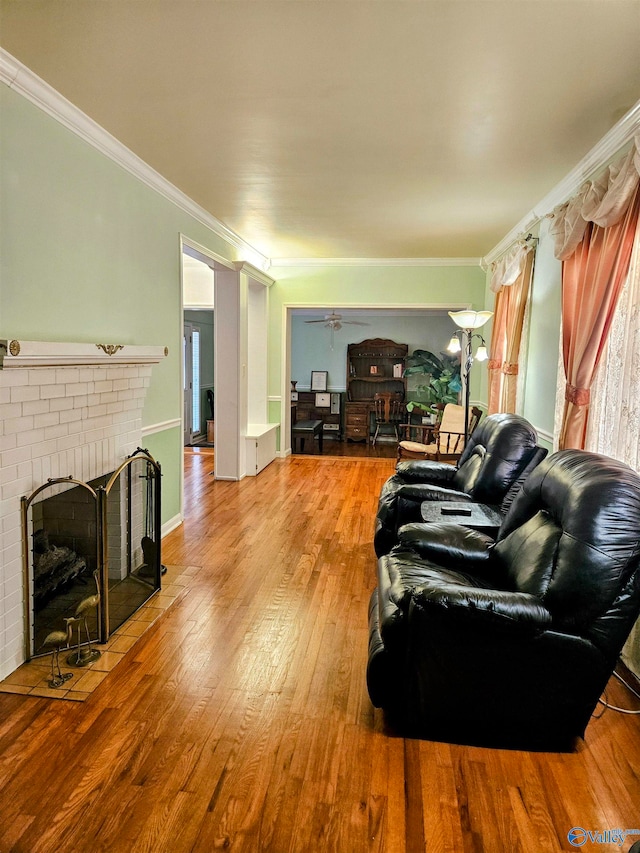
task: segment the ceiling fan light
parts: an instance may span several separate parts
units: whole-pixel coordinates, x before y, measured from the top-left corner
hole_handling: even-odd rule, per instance
[[[487,311],[462,310],[455,312],[447,312],[457,326],[466,329],[476,329],[483,325],[493,316],[493,312]]]

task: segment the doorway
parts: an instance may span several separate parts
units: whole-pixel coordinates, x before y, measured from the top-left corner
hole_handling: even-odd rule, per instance
[[[200,327],[191,322],[185,321],[183,325],[183,340],[184,408],[184,431],[183,442],[185,446],[192,446],[202,435],[202,422],[200,398],[201,394],[201,348],[200,344],[201,334]]]

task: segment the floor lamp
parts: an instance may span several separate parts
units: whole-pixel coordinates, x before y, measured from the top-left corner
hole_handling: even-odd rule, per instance
[[[453,335],[447,348],[452,353],[461,352],[461,370],[465,385],[464,420],[464,442],[465,448],[468,440],[470,403],[470,386],[469,382],[471,366],[474,360],[485,361],[488,357],[485,341],[476,330],[482,326],[493,316],[493,312],[485,311],[462,310],[455,312],[448,312],[455,324],[460,327]],[[480,342],[474,357],[472,349],[473,338],[478,338]]]

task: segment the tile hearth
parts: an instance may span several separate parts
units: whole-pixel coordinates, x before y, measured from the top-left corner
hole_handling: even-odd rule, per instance
[[[38,657],[22,665],[0,683],[0,692],[45,698],[84,702],[124,657],[137,641],[174,603],[185,595],[188,589],[188,577],[195,571],[194,567],[168,566],[164,576],[162,589],[142,606],[129,620],[114,632],[105,644],[96,646],[101,652],[101,656],[93,663],[81,668],[75,668],[66,664],[67,649],[60,651],[60,665],[63,672],[73,672],[73,677],[58,688],[51,688],[48,683],[51,670],[51,656]]]

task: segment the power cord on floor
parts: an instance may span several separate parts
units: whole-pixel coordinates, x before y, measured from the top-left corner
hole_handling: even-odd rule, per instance
[[[593,715],[595,719],[599,719],[604,713],[605,709],[610,709],[622,713],[630,715],[640,715],[640,709],[635,710],[622,708],[608,703],[606,689],[604,690],[604,700],[602,697],[598,700],[604,707],[603,711],[597,716]],[[633,695],[640,699],[640,694],[626,681],[616,672],[614,670],[613,674]]]

